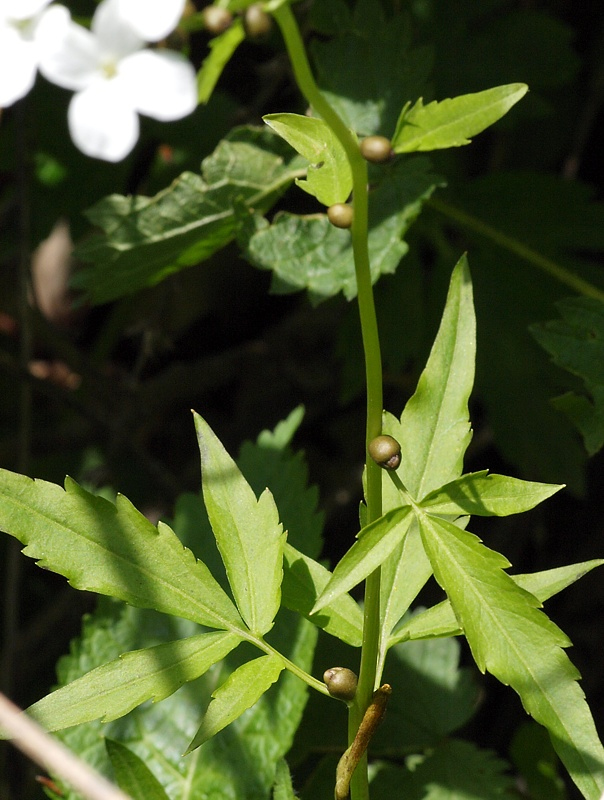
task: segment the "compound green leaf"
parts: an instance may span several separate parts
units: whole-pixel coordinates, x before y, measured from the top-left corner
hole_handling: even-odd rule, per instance
[[[443,317],[426,366],[421,375],[415,392],[408,402],[401,416],[400,426],[390,425],[396,432],[389,431],[401,443],[401,465],[398,472],[403,483],[417,500],[461,475],[464,455],[471,438],[468,403],[474,380],[475,350],[475,322],[472,287],[467,260],[463,255],[453,271]],[[383,482],[390,483],[386,474]],[[393,497],[390,487],[388,497]]]
[[[604,790],[604,751],[583,693],[577,681],[579,674],[562,649],[571,643],[538,607],[538,599],[519,586],[502,570],[509,564],[504,557],[481,544],[478,538],[445,520],[425,514],[419,519],[422,538],[437,580],[446,592],[480,669],[487,669],[503,683],[512,686],[520,696],[527,712],[548,729],[554,747],[575,782],[587,800],[598,800]]]
[[[217,736],[186,758],[181,756],[194,736],[213,692],[253,651],[243,643],[197,679],[187,683],[160,703],[143,703],[124,718],[103,724],[98,720],[61,731],[56,734],[71,750],[81,754],[109,778],[111,773],[103,736],[118,740],[136,752],[159,780],[170,798],[186,800],[207,795],[232,800],[243,798],[268,798],[274,781],[276,765],[289,749],[308,695],[308,686],[291,672],[284,673],[268,694]],[[72,643],[70,654],[61,659],[58,669],[59,683],[64,685],[105,662],[116,659],[122,652],[194,635],[198,630],[197,626],[185,620],[135,608],[103,598],[99,610],[84,620],[82,637]],[[280,613],[271,635],[271,644],[306,671],[311,671],[317,627],[285,610]],[[198,532],[186,543],[202,550],[209,544],[205,532]],[[66,800],[82,800],[67,788],[63,787]]]
[[[267,488],[258,499],[238,468],[210,427],[198,414],[194,415],[201,457],[203,496],[209,518],[235,600],[243,618],[251,631],[261,636],[271,628],[280,604],[285,536],[271,492]]]
[[[465,475],[427,495],[421,502],[422,507],[433,514],[455,515],[505,516],[530,510],[540,503],[560,490],[564,486],[530,482],[506,476],[481,471]]]
[[[296,184],[327,206],[346,201],[352,190],[352,175],[347,157],[343,147],[331,129],[322,119],[287,113],[266,115],[262,118],[272,130],[284,139],[301,155],[309,162],[306,180],[296,179]]]
[[[87,492],[67,477],[64,490],[59,486],[2,470],[0,474],[0,527],[26,545],[24,554],[37,560],[40,566],[64,575],[75,588],[112,596],[139,607],[155,609],[212,627],[235,631],[245,629],[234,605],[203,563],[184,547],[171,529],[161,521],[156,529],[123,495],[118,495],[116,504]]]
[[[565,566],[535,573],[521,574],[511,576],[517,584],[535,596],[539,601],[543,602],[569,586],[595,568],[604,564],[604,559],[594,559],[589,561]]]
[[[193,740],[187,749],[186,754],[191,752],[235,720],[249,708],[253,706],[278,678],[284,666],[282,660],[276,656],[267,655],[245,663],[233,672],[227,679],[212,695],[212,700],[201,724]]]
[[[358,603],[349,595],[345,593],[340,595],[321,609],[320,613],[311,613],[315,604],[332,577],[332,573],[318,562],[286,544],[284,554],[284,575],[282,589],[282,602],[284,606],[307,617],[313,624],[354,647],[360,647],[362,643],[363,615]]]
[[[77,258],[86,263],[73,278],[73,282],[92,303],[104,303],[158,283],[172,273],[204,261],[234,238],[236,225],[235,208],[237,201],[264,213],[297,176],[303,175],[303,162],[286,144],[267,129],[243,127],[233,130],[203,162],[201,175],[185,172],[167,188],[153,197],[110,195],[87,211],[90,222],[103,233],[94,233],[76,248]]]
[[[390,414],[384,413],[383,430],[401,443],[401,464],[397,472],[403,483],[415,498],[419,499],[461,475],[464,454],[471,438],[468,403],[473,384],[475,353],[475,321],[471,280],[467,261],[464,256],[453,270],[446,304],[438,333],[414,394],[408,402],[399,420]],[[432,568],[423,548],[417,527],[413,524],[404,542],[382,565],[380,658],[383,663],[392,631],[432,573]],[[400,505],[402,499],[388,474],[383,475],[383,507],[385,511]]]
[[[157,702],[171,695],[183,684],[196,679],[224,657],[239,644],[242,638],[235,634],[224,632],[201,633],[191,637],[123,654],[117,659],[94,669],[78,679],[56,690],[27,709],[27,713],[49,731],[58,730],[98,719],[107,722],[121,717],[149,699]]]
[[[318,614],[309,615],[317,599],[333,574],[315,560],[321,551],[323,516],[316,509],[319,495],[315,486],[307,487],[308,473],[302,452],[293,453],[288,446],[303,417],[303,407],[298,407],[272,431],[262,431],[255,443],[245,442],[242,446],[238,460],[238,465],[256,492],[268,486],[273,494],[284,526],[287,530],[287,540],[284,550],[282,593],[282,605],[308,618],[315,625],[352,646],[359,647],[362,640],[363,615],[357,603],[349,595],[343,594]]]
[[[134,800],[169,800],[168,796],[160,783],[144,762],[130,749],[119,742],[106,738],[105,743],[118,786]]]
[[[580,432],[589,455],[595,454],[604,444],[604,304],[598,299],[587,297],[567,298],[556,304],[562,319],[531,326],[530,330],[538,342],[550,355],[554,363],[583,380],[586,393],[569,392],[551,401],[555,407],[566,414]]]
[[[241,226],[239,239],[250,261],[261,269],[270,269],[273,273],[272,292],[285,293],[306,289],[315,304],[342,292],[349,301],[356,296],[356,282],[350,232],[334,227],[323,214],[300,216],[284,212],[275,216],[272,224],[261,218],[256,217]],[[369,247],[372,281],[376,281],[380,275],[394,272],[408,248],[402,238],[419,213],[423,202],[442,181],[431,172],[430,164],[425,158],[419,157],[393,165],[377,188],[371,193],[369,203]]]
[[[388,643],[389,647],[399,642],[416,639],[447,636],[456,636],[463,633],[449,600],[446,600],[415,615],[401,625],[391,636]],[[517,585],[536,597],[539,602],[543,602],[566,588],[596,567],[604,564],[604,559],[595,559],[590,561],[556,568],[536,573],[512,575],[510,576]]]
[[[447,99],[439,102],[434,101],[424,106],[421,97],[413,106],[409,101],[401,112],[392,141],[393,150],[398,153],[405,153],[417,151],[428,151],[470,144],[471,137],[484,130],[506,114],[508,110],[524,96],[529,89],[525,84],[519,83],[496,87],[480,92]]]
[[[357,535],[358,539],[337,564],[331,578],[317,600],[311,613],[315,613],[352,588],[362,581],[387,559],[404,538],[412,521],[411,506],[406,506],[393,509],[365,527]]]
[[[242,19],[236,18],[226,31],[212,38],[209,43],[210,51],[209,55],[205,58],[197,75],[198,102],[204,104],[208,102],[219,79],[226,65],[239,45],[245,38],[245,31]]]

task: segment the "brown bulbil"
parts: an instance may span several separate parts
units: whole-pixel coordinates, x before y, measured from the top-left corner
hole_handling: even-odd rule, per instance
[[[246,9],[244,16],[244,24],[247,35],[253,38],[261,37],[269,33],[272,26],[272,19],[270,15],[265,12],[260,4],[253,4]]]
[[[332,225],[339,228],[350,228],[352,224],[354,214],[352,206],[342,203],[338,203],[331,206],[327,209],[327,216]]]
[[[380,467],[390,470],[396,470],[400,464],[401,460],[401,447],[397,440],[388,435],[380,435],[372,440],[369,445],[368,450],[371,457]]]
[[[323,678],[329,692],[332,697],[348,702],[352,701],[356,693],[357,685],[357,675],[348,668],[340,667],[333,667],[325,671]]]
[[[220,8],[214,5],[210,5],[203,9],[203,19],[205,27],[209,32],[217,35],[224,32],[231,24],[233,20],[232,14],[228,10]]]
[[[361,141],[360,146],[361,153],[366,160],[372,163],[379,164],[384,163],[390,160],[393,154],[391,143],[389,139],[383,136],[376,135],[367,137]]]

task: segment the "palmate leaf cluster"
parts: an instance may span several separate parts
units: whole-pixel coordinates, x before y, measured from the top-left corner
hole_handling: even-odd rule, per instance
[[[179,687],[203,685],[207,708],[200,725],[189,719],[172,744],[190,754],[207,741],[222,742],[211,737],[242,718],[252,724],[279,700],[261,705],[266,691],[298,710],[270,758],[262,760],[257,794],[285,780],[277,765],[289,746],[305,700],[305,686],[291,670],[310,670],[317,624],[350,645],[360,645],[362,622],[358,606],[347,593],[380,564],[384,575],[379,666],[384,669],[389,648],[418,646],[410,640],[465,634],[480,670],[488,670],[518,692],[528,713],[549,730],[553,746],[586,798],[598,798],[604,781],[604,754],[574,669],[563,650],[570,642],[540,609],[540,602],[602,561],[516,578],[507,575],[508,561],[466,530],[470,515],[504,515],[528,510],[560,488],[481,472],[462,475],[463,455],[471,437],[467,402],[473,384],[475,327],[469,271],[463,259],[454,271],[445,312],[428,364],[400,419],[386,414],[384,428],[405,443],[399,483],[384,473],[385,515],[362,530],[333,573],[286,541],[276,502],[267,488],[258,497],[204,419],[195,417],[201,456],[204,505],[226,573],[225,589],[164,522],[156,528],[120,495],[114,504],[86,492],[68,479],[65,489],[3,471],[0,484],[0,525],[27,545],[24,552],[44,566],[65,575],[74,586],[127,601],[132,606],[161,612],[174,622],[161,623],[153,612],[115,607],[90,624],[79,650],[68,659],[63,686],[28,710],[51,731],[98,720],[109,724],[104,736],[131,744],[143,757],[153,745],[155,707],[170,715],[170,702],[180,709]],[[289,482],[279,475],[274,482],[297,543],[321,524],[313,510],[317,497],[307,491],[299,463],[282,455],[301,418],[298,410],[272,434],[264,433],[255,449],[243,449],[242,463],[264,462],[267,472],[291,471],[296,502],[306,495],[306,515],[297,532]],[[144,766],[118,744],[109,744],[108,752],[118,778],[154,783]],[[408,607],[432,573],[444,590],[448,600],[408,619]],[[281,587],[288,606],[311,619],[276,624],[274,645],[270,635],[282,600]],[[147,628],[160,642],[120,655],[120,624],[131,647],[139,636],[149,645]],[[442,729],[441,736],[461,724],[473,708],[472,689],[453,720]],[[184,759],[170,785],[198,774],[194,754]],[[114,655],[114,659],[86,673],[84,652]],[[204,517],[188,500],[180,512],[190,522]],[[142,709],[122,724],[118,720],[148,700],[165,702]],[[219,758],[219,775],[237,783],[230,767]],[[468,746],[458,743],[465,758],[487,758]],[[490,779],[501,770],[495,761],[487,771]],[[437,758],[454,758],[445,745]],[[180,637],[165,641],[166,627]],[[403,780],[419,781],[423,772],[414,773]],[[102,631],[111,616],[109,640]],[[316,534],[308,542],[317,554]],[[200,774],[207,780],[205,757]],[[387,783],[387,770],[376,784]],[[247,787],[244,796],[257,796]]]

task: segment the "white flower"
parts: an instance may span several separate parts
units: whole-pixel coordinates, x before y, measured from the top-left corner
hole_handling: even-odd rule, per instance
[[[151,2],[147,0],[119,0],[119,14],[144,41],[154,42],[164,38],[175,28],[183,13],[186,0],[173,0],[157,2]]]
[[[166,33],[167,15],[158,15],[149,11],[159,3],[139,4],[138,15],[132,13],[131,0],[102,0],[93,17],[90,31],[72,21],[67,8],[55,5],[45,13],[39,25],[37,38],[43,43],[39,69],[45,77],[58,85],[76,92],[70,103],[68,114],[69,129],[75,145],[88,155],[111,161],[119,161],[131,151],[139,136],[138,112],[163,121],[179,119],[192,112],[197,104],[196,76],[192,65],[181,55],[170,51],[144,49],[145,41],[133,25],[130,19],[150,18],[147,33]],[[182,0],[162,0],[161,5],[171,9],[170,24],[178,21],[177,9],[182,10]],[[131,13],[128,17],[121,13],[124,7]]]
[[[27,94],[33,86],[38,66],[39,54],[36,39],[36,30],[44,9],[51,0],[0,0],[0,108],[7,107]]]

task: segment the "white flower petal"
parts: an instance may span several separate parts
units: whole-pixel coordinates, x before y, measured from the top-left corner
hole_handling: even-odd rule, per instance
[[[91,29],[98,42],[101,49],[106,56],[112,56],[116,61],[125,56],[140,50],[145,44],[144,40],[127,21],[121,16],[119,0],[102,0],[95,12],[92,20]],[[153,6],[157,4],[159,0],[154,0],[148,5]]]
[[[183,13],[186,0],[161,0],[161,2],[149,2],[149,0],[118,0],[119,12],[122,17],[145,41],[154,42],[164,38],[176,27]]]
[[[81,151],[90,156],[113,162],[122,160],[132,149],[136,143],[139,133],[139,121],[136,113],[119,91],[119,87],[116,81],[100,81],[89,88],[74,95],[69,106],[68,115],[69,128],[73,141]]]
[[[37,69],[37,54],[35,45],[32,41],[28,41],[19,36],[17,30],[10,27],[0,29],[0,108],[7,107],[27,94],[34,85]]]
[[[197,97],[196,74],[191,64],[179,54],[169,51],[158,51],[144,50],[122,60],[119,69],[119,79],[124,81],[127,87],[128,95],[135,108],[141,113],[162,121],[168,121],[181,118],[192,112],[197,107]]]
[[[3,0],[0,4],[0,15],[9,19],[20,20],[26,20],[34,17],[52,1],[50,0]]]
[[[75,90],[80,90],[90,85],[98,77],[101,67],[101,54],[95,37],[86,29],[71,21],[69,12],[64,6],[55,5],[46,11],[36,29],[36,43],[38,47],[41,73],[50,81],[64,88]]]

